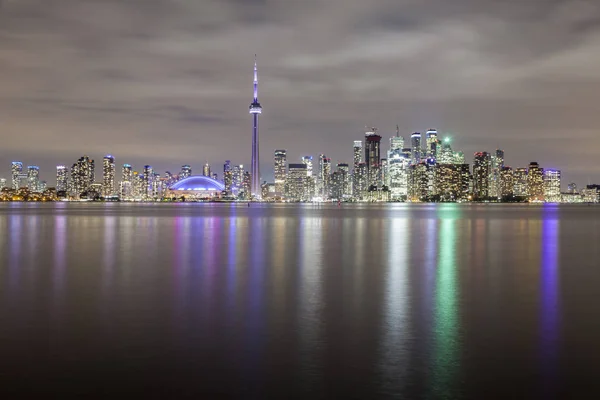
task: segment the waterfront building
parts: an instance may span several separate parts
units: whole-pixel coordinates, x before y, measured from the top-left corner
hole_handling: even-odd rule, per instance
[[[223,179],[225,190],[229,196],[232,194],[233,182],[233,172],[230,160],[226,160],[223,169]]]
[[[438,146],[438,133],[436,129],[431,129],[426,132],[426,158],[431,159],[437,160]]]
[[[417,164],[412,164],[409,168],[408,200],[413,201],[425,201],[433,194],[430,190],[430,184],[431,170],[432,166],[424,161],[422,161]]]
[[[381,165],[380,148],[381,136],[377,134],[377,128],[373,128],[365,133],[365,162],[367,167],[368,183],[368,187],[378,187],[381,183]]]
[[[209,177],[201,175],[203,176],[191,176],[182,180],[180,180],[169,187],[165,197],[170,198],[184,199],[192,201],[212,199],[221,197],[222,192],[226,189],[223,183],[217,181]]]
[[[143,182],[142,192],[142,196],[144,200],[151,200],[153,197],[153,188],[154,174],[152,166],[148,165],[144,165],[143,174],[142,178]]]
[[[504,165],[504,151],[498,149],[495,153],[491,158],[491,162],[489,182],[489,198],[499,199],[501,197],[500,182],[500,172]]]
[[[363,162],[360,162],[357,167],[354,174],[353,193],[353,197],[357,200],[361,201],[366,200],[368,189],[368,173],[367,164]]]
[[[544,190],[543,177],[544,171],[537,162],[530,162],[527,172],[527,179],[529,202],[535,202],[544,201]]]
[[[181,167],[181,171],[179,175],[179,179],[185,179],[191,176],[192,176],[192,169],[190,165],[184,165]]]
[[[421,159],[422,151],[421,137],[421,133],[417,132],[413,132],[411,136],[411,151],[412,153],[411,158],[411,162],[412,164],[416,164],[420,163]]]
[[[57,192],[66,192],[68,189],[68,171],[65,165],[58,165],[56,168],[56,188]]]
[[[441,201],[450,201],[467,200],[469,193],[469,183],[470,179],[469,164],[435,164],[434,168],[435,172],[434,176],[435,182],[435,192],[439,197]]]
[[[274,156],[274,173],[275,193],[282,197],[285,190],[285,183],[287,171],[286,169],[287,165],[287,150],[280,149],[275,151]]]
[[[474,154],[473,171],[473,195],[476,200],[486,200],[489,196],[489,179],[491,167],[491,163],[490,154],[486,152],[477,152]]]
[[[517,197],[529,197],[528,183],[527,168],[518,168],[514,170],[514,179],[513,177],[514,185],[513,194]]]
[[[211,177],[211,170],[210,166],[208,162],[206,162],[203,167],[203,176],[210,177]],[[190,172],[191,174],[191,171]]]
[[[557,170],[545,170],[543,173],[544,199],[547,202],[557,203],[561,201],[561,171]]]
[[[506,199],[511,198],[514,194],[514,186],[515,188],[513,168],[505,166],[500,169],[499,192],[500,198]]]
[[[38,192],[39,180],[39,167],[37,166],[28,166],[27,180],[28,184],[27,185],[28,189],[31,193]]]
[[[16,161],[18,162],[12,162],[11,166],[12,182],[12,189],[17,190],[19,189],[20,185],[20,180],[19,176],[23,173],[23,164],[24,163]]]
[[[71,193],[73,197],[78,198],[85,193],[91,191],[91,187],[94,183],[95,179],[95,165],[94,160],[85,155],[79,159],[71,166]]]
[[[115,160],[112,155],[106,155],[103,159],[103,184],[102,193],[104,197],[109,197],[115,195]]]
[[[292,201],[309,201],[308,175],[307,171],[308,169],[307,164],[301,163],[300,164],[294,163],[290,163],[288,166],[288,173],[286,179],[286,197]]]

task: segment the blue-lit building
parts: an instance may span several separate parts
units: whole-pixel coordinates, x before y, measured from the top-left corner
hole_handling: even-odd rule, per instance
[[[224,184],[209,177],[205,176],[192,176],[179,181],[169,187],[167,197],[185,198],[187,200],[196,200],[217,198],[221,196],[225,188]]]

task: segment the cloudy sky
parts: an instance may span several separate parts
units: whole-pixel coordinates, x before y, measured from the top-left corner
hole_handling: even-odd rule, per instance
[[[127,162],[139,169],[149,163],[159,171],[178,171],[182,163],[189,163],[198,172],[206,159],[220,172],[225,159],[247,164],[250,158],[251,120],[248,109],[252,94],[252,66],[254,54],[258,54],[261,102],[264,108],[261,123],[261,166],[265,179],[272,177],[272,153],[275,148],[286,148],[291,162],[303,155],[325,153],[335,161],[351,161],[352,142],[362,138],[365,126],[376,126],[387,142],[397,123],[407,140],[411,132],[434,128],[451,134],[455,148],[464,150],[470,162],[472,152],[504,148],[508,164],[517,168],[535,159],[544,167],[563,169],[564,180],[600,183],[600,1],[590,0],[368,0],[0,0],[0,167],[0,176],[8,177],[12,159],[42,166],[42,176],[52,182],[56,163],[71,164],[84,153],[100,161],[103,155],[111,152],[120,164]]]

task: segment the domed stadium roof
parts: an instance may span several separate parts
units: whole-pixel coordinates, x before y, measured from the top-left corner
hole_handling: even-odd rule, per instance
[[[223,191],[225,188],[223,184],[217,181],[206,176],[191,176],[175,183],[169,188],[170,190],[193,191]]]

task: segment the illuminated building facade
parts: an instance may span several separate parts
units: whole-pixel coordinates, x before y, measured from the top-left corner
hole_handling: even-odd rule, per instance
[[[330,158],[326,157],[325,155],[321,154],[319,158],[319,174],[318,179],[319,179],[317,187],[318,187],[318,194],[321,199],[326,199],[330,197],[331,191],[331,162]]]
[[[513,195],[519,197],[529,197],[528,184],[527,168],[518,168],[514,170],[513,179],[514,182]]]
[[[232,194],[233,182],[233,172],[230,160],[226,160],[226,161],[223,168],[223,179],[225,190],[229,195]]]
[[[37,166],[28,166],[27,181],[27,186],[30,192],[38,192],[39,180],[39,167]]]
[[[546,202],[556,203],[561,201],[561,171],[557,170],[545,170],[543,173],[544,193],[544,197]]]
[[[306,164],[302,163],[298,164],[288,164],[288,172],[286,180],[286,196],[289,200],[296,201],[309,201],[309,195],[307,186],[308,177],[307,172],[308,168]]]
[[[12,183],[12,187],[14,190],[18,190],[20,185],[20,176],[23,172],[23,163],[21,162],[12,162],[11,167]]]
[[[489,197],[497,199],[501,198],[500,179],[500,172],[504,165],[504,151],[498,149],[495,153],[491,158],[491,164],[489,182]]]
[[[530,162],[527,172],[527,179],[529,202],[537,202],[544,201],[544,192],[543,175],[544,173],[543,168],[540,168],[538,162]]]
[[[208,162],[204,164],[203,169],[203,176],[210,177],[211,177],[211,169],[209,164]],[[191,172],[190,170],[190,174],[191,176]]]
[[[360,162],[355,170],[354,176],[353,189],[353,197],[357,200],[365,200],[367,195],[368,187],[368,173],[367,164],[363,162]]]
[[[412,164],[409,169],[408,199],[411,201],[426,201],[429,196],[433,194],[430,189],[430,179],[432,166],[424,161],[422,161],[417,164]]]
[[[469,183],[470,179],[469,164],[435,164],[435,194],[439,195],[441,201],[455,201],[467,199],[469,194]]]
[[[154,174],[152,166],[148,165],[145,165],[143,171],[142,181],[143,180],[142,196],[144,200],[149,200],[153,198],[154,186]]]
[[[285,184],[287,168],[287,150],[280,149],[275,151],[274,156],[274,173],[275,193],[280,196],[284,195],[285,188]]]
[[[71,193],[73,197],[78,198],[83,194],[91,190],[91,186],[94,184],[95,178],[95,162],[87,156],[83,156],[75,162],[71,168]]]
[[[420,163],[422,154],[421,133],[417,132],[414,132],[411,136],[411,147],[412,151],[411,162],[412,164],[416,164]]]
[[[203,176],[192,176],[185,179],[180,180],[169,187],[166,194],[166,197],[173,198],[183,198],[187,200],[202,200],[216,198],[220,197],[225,188],[223,184],[209,177]]]
[[[66,192],[68,189],[68,171],[65,165],[58,165],[56,168],[56,188],[57,192]]]
[[[491,161],[490,154],[486,152],[478,152],[474,154],[473,169],[473,195],[476,200],[483,200],[489,198],[489,179],[491,167]]]
[[[388,174],[390,197],[392,201],[396,201],[405,200],[408,194],[408,168],[410,164],[410,160],[408,156],[401,151],[395,150],[391,150],[388,155]]]
[[[191,176],[192,176],[192,169],[190,165],[184,165],[181,167],[181,171],[179,175],[179,179],[185,179]]]
[[[380,150],[381,136],[376,133],[377,132],[376,128],[373,128],[365,133],[365,162],[367,167],[368,183],[369,188],[372,186],[377,187],[381,185],[381,163]]]
[[[103,196],[107,197],[115,195],[115,170],[116,170],[114,157],[111,155],[106,155],[103,159],[103,186],[102,191]]]
[[[515,188],[514,180],[514,176],[513,169],[510,167],[503,166],[500,171],[499,188],[499,194],[501,198],[511,198],[514,194],[514,186]]]
[[[436,129],[431,129],[426,132],[426,158],[431,159],[437,160],[438,152],[438,133]]]

